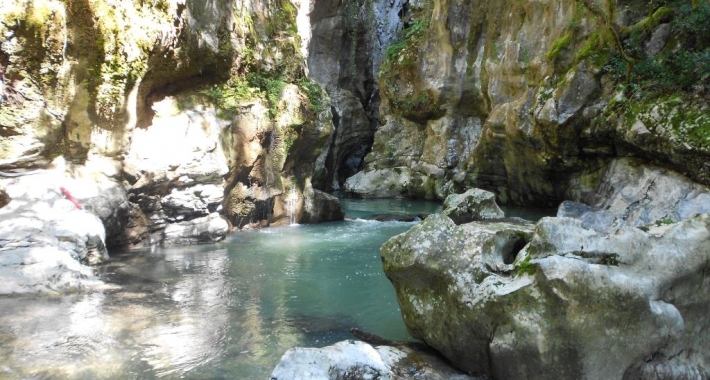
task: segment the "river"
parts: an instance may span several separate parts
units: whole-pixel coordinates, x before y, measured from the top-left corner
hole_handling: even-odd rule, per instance
[[[297,346],[320,347],[351,338],[349,328],[356,327],[396,341],[409,339],[400,315],[393,288],[382,272],[379,248],[387,239],[412,227],[414,223],[370,221],[363,219],[375,213],[431,213],[439,210],[439,204],[398,200],[342,200],[349,221],[236,232],[219,244],[112,253],[110,262],[98,268],[100,276],[110,287],[105,290],[53,297],[0,297],[0,378],[67,379],[142,379],[165,378],[206,379],[268,379],[270,373],[286,349]]]

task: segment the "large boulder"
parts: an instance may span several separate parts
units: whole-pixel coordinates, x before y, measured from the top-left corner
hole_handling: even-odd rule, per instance
[[[165,229],[161,240],[163,245],[167,246],[174,245],[185,245],[205,243],[213,243],[224,240],[229,229],[228,222],[217,213],[213,213],[207,216],[177,223],[169,224]]]
[[[662,221],[667,222],[675,222],[689,218],[699,214],[710,213],[710,188],[692,181],[676,172],[656,166],[645,164],[637,160],[625,158],[612,161],[608,167],[596,191],[587,201],[591,205],[600,210],[604,210],[617,216],[623,220],[626,225],[639,226],[651,224]]]
[[[710,214],[701,214],[674,224],[651,225],[646,230],[622,225],[611,233],[585,228],[580,220],[568,218],[544,218],[538,224],[531,239],[532,226],[507,225],[503,223],[477,222],[457,226],[447,216],[432,216],[406,233],[393,238],[381,247],[385,273],[395,286],[404,319],[411,333],[439,351],[456,366],[472,374],[483,374],[496,379],[658,379],[672,378],[705,379],[710,361],[710,344],[706,332],[710,327],[706,314],[710,296],[700,289],[707,287],[707,264],[710,260]],[[531,242],[517,253],[529,238]]]
[[[341,220],[344,218],[344,214],[341,208],[339,199],[333,195],[311,188],[306,193],[308,197],[305,200],[305,204],[303,208],[303,214],[300,219],[300,222],[305,223],[316,223],[326,221],[332,221]]]
[[[0,285],[0,294],[13,294],[33,292],[63,292],[98,286],[102,283],[95,277],[89,265],[97,265],[109,258],[105,243],[106,233],[101,219],[89,210],[92,206],[79,208],[62,193],[60,186],[69,194],[92,191],[83,187],[93,188],[96,192],[100,184],[70,177],[58,172],[43,171],[34,174],[5,181],[0,184],[11,200],[6,206],[0,209],[0,277],[4,279]]]
[[[477,349],[487,345],[498,315],[485,316],[482,312],[474,313],[470,309],[487,309],[491,307],[485,301],[499,294],[504,295],[529,283],[529,278],[513,276],[513,263],[519,251],[530,240],[534,224],[518,225],[502,222],[476,222],[457,226],[448,216],[435,214],[405,233],[392,238],[382,246],[381,251],[385,273],[395,286],[403,317],[410,333],[439,351],[455,365],[471,373],[489,373],[487,351]]]
[[[500,219],[505,216],[503,212],[497,204],[495,195],[491,192],[480,189],[473,188],[462,194],[452,194],[447,197],[444,202],[444,209],[443,214],[448,216],[457,224],[465,223],[477,220],[494,219]]]
[[[351,195],[362,198],[394,198],[399,197],[406,193],[407,187],[411,180],[411,174],[409,169],[404,167],[399,168],[389,169],[366,171],[362,171],[347,179],[345,186],[346,192]]]
[[[473,379],[452,368],[441,359],[433,354],[414,350],[405,346],[374,346],[360,341],[342,341],[331,346],[320,348],[297,348],[291,349],[284,354],[280,362],[271,375],[271,380],[306,380],[385,379],[405,379],[442,380],[446,379],[459,380]]]

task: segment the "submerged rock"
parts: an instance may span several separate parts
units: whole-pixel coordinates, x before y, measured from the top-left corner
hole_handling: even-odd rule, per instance
[[[670,225],[653,226],[647,231],[623,225],[611,233],[586,228],[582,221],[569,218],[542,218],[532,235],[532,225],[524,227],[492,222],[475,222],[457,226],[446,216],[432,216],[421,224],[385,243],[381,250],[386,274],[395,286],[404,319],[411,333],[439,351],[456,366],[472,374],[486,375],[496,379],[621,379],[680,378],[696,378],[710,363],[710,344],[706,332],[710,327],[706,314],[710,296],[701,290],[707,285],[707,264],[710,260],[710,214],[704,214]]]
[[[429,216],[426,214],[417,214],[395,213],[387,213],[385,214],[377,214],[373,215],[368,219],[375,220],[381,222],[395,221],[404,222],[411,222],[420,221],[424,219]]]
[[[377,346],[358,341],[342,341],[331,346],[320,348],[297,348],[291,349],[285,353],[280,362],[271,375],[271,380],[294,380],[301,379],[320,380],[353,379],[409,379],[442,380],[446,379],[459,380],[473,379],[452,368],[441,359],[433,354],[417,351],[407,347]]]

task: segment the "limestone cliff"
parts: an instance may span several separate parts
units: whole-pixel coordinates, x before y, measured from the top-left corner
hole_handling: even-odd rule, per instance
[[[389,46],[379,76],[382,101],[380,112],[381,122],[363,172],[348,180],[347,191],[363,197],[402,196],[435,199],[476,186],[494,190],[502,201],[553,206],[563,199],[579,198],[579,188],[590,187],[598,180],[598,170],[616,156],[635,156],[678,170],[700,183],[710,184],[710,123],[706,98],[709,88],[706,29],[710,6],[707,2],[671,1],[662,4],[632,1],[478,1],[432,0],[408,2],[402,10],[400,39]]]
[[[107,244],[114,246],[211,241],[225,237],[223,232],[212,234],[217,212],[237,227],[341,218],[337,201],[310,186],[318,156],[333,130],[328,99],[318,84],[306,78],[306,59],[303,53],[309,30],[308,18],[300,25],[310,6],[309,1],[269,0],[260,1],[234,0],[206,1],[174,0],[7,0],[0,10],[0,64],[5,70],[5,96],[0,108],[0,168],[8,178],[44,169],[58,156],[68,161],[69,176],[93,162],[113,161],[120,169],[109,174],[99,169],[93,175],[111,182],[118,201],[106,215],[99,215],[107,227]]]

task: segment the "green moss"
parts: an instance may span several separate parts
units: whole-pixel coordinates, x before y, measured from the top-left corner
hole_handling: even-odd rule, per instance
[[[232,75],[226,83],[209,87],[201,92],[205,96],[220,109],[233,112],[237,110],[242,103],[260,96],[260,89],[251,85],[249,81],[244,77],[237,75]]]
[[[391,44],[386,50],[385,59],[380,69],[379,77],[381,82],[386,86],[382,86],[385,90],[390,89],[396,91],[396,81],[401,78],[404,79],[410,76],[410,73],[414,70],[416,61],[418,57],[417,50],[418,43],[428,27],[428,23],[423,21],[413,21],[408,28],[404,30],[403,35],[400,39]]]
[[[534,275],[536,272],[536,268],[535,264],[531,263],[530,260],[531,260],[530,256],[526,256],[524,260],[517,263],[515,267],[516,267],[516,274],[520,276],[524,275],[525,274]]]
[[[568,48],[572,44],[573,40],[572,33],[568,31],[566,34],[554,41],[550,49],[545,55],[547,59],[552,60],[556,59],[562,51]]]
[[[584,6],[578,2],[576,0],[573,5],[574,7],[573,15],[568,26],[571,30],[576,31],[580,28],[585,14]]]
[[[664,217],[654,222],[656,226],[660,226],[667,225],[675,223],[675,222],[672,218],[666,217]]]
[[[608,62],[611,55],[604,37],[604,33],[596,30],[589,35],[586,42],[577,52],[575,59],[575,63],[577,64],[585,60],[589,60],[595,67],[601,67]]]
[[[290,0],[277,0],[277,4],[272,5],[274,12],[265,21],[265,25],[267,37],[272,38],[281,38],[285,35],[296,36],[298,35],[297,25],[296,23],[297,9]]]
[[[655,28],[662,22],[667,21],[673,13],[673,9],[667,6],[661,6],[650,16],[643,19],[637,23],[627,29],[625,32],[626,35],[643,34],[649,33]]]
[[[232,112],[238,110],[241,104],[247,101],[259,98],[266,100],[269,107],[270,117],[275,118],[278,114],[280,101],[287,83],[281,76],[275,77],[268,76],[268,73],[257,73],[248,73],[245,77],[235,73],[226,83],[215,85],[204,90],[201,93],[222,110]]]
[[[308,79],[309,78],[303,78],[298,84],[301,89],[305,92],[308,97],[310,110],[317,114],[326,110],[328,106],[326,98],[326,94],[322,87],[317,83]]]

